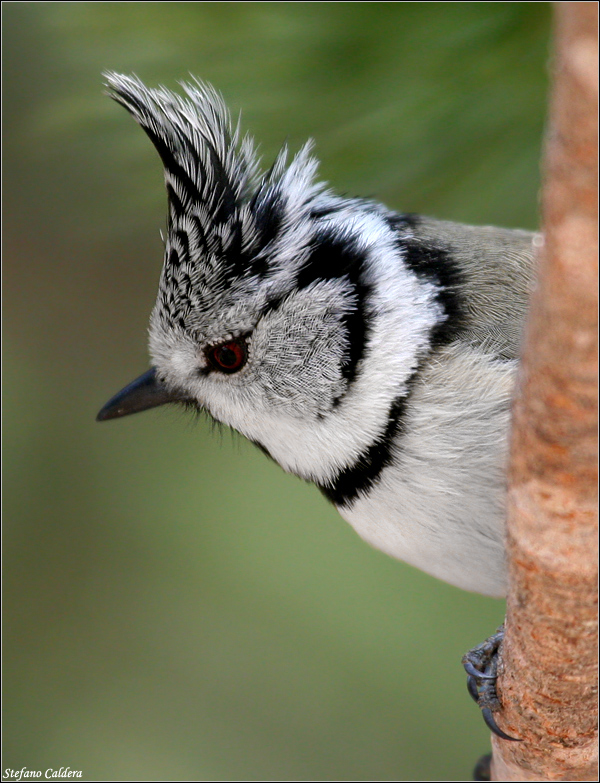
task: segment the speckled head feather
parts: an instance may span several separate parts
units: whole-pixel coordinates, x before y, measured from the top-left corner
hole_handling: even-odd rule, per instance
[[[268,172],[261,174],[253,140],[248,136],[241,137],[239,123],[234,124],[221,96],[209,85],[196,81],[192,84],[182,83],[186,98],[164,88],[148,89],[137,77],[108,73],[106,77],[109,95],[128,110],[148,135],[163,161],[169,206],[165,261],[155,316],[166,326],[194,329],[189,317],[211,307],[216,298],[253,277],[275,274],[284,265],[288,272],[291,258],[300,264],[313,199],[323,191],[323,185],[313,183],[317,162],[310,154],[312,143],[308,142],[289,164],[287,148],[283,148]],[[286,247],[285,259],[281,253],[281,245]]]

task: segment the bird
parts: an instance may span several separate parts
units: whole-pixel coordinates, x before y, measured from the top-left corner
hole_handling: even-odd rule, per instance
[[[510,413],[529,298],[534,281],[534,256],[540,235],[530,231],[462,224],[389,209],[373,199],[338,195],[319,179],[311,139],[292,156],[285,144],[270,167],[264,170],[254,140],[233,119],[222,97],[212,86],[197,79],[181,84],[182,92],[147,87],[136,75],[105,74],[107,93],[133,116],[152,142],[163,162],[168,209],[164,262],[149,328],[150,368],[111,399],[96,417],[102,422],[166,404],[178,404],[202,411],[245,436],[288,472],[316,485],[363,539],[376,548],[459,588],[499,598],[507,592],[505,520]],[[469,677],[474,698],[488,671],[478,657]]]

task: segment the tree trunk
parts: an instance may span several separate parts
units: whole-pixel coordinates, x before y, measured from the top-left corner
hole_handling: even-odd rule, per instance
[[[593,2],[555,2],[554,83],[546,148],[543,199],[544,242],[540,242],[538,284],[532,300],[514,409],[509,486],[508,549],[510,565],[510,586],[499,690],[504,709],[498,719],[502,728],[523,742],[509,742],[493,738],[492,779],[498,781],[597,780],[597,459],[597,119],[598,81],[597,4]]]

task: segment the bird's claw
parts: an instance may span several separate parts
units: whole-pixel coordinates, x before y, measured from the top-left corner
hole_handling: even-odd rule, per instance
[[[462,660],[463,666],[468,675],[467,680],[468,692],[481,709],[483,719],[490,730],[497,736],[505,740],[514,741],[522,741],[505,733],[497,724],[493,714],[501,709],[496,689],[496,685],[498,661],[498,651],[504,636],[504,626],[501,626],[496,633],[465,654]]]
[[[492,732],[497,736],[505,740],[518,742],[523,741],[518,738],[512,737],[499,728],[493,715],[492,710],[488,707],[483,707],[481,710],[482,716],[485,723]]]

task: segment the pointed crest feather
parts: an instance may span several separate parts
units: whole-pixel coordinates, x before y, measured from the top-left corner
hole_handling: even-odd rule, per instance
[[[307,234],[308,217],[313,199],[323,191],[323,185],[314,181],[318,163],[311,154],[312,142],[307,142],[288,164],[288,147],[282,148],[269,172],[261,173],[254,143],[250,136],[241,137],[239,121],[234,125],[222,97],[212,86],[196,80],[182,84],[184,96],[162,87],[148,89],[137,76],[105,73],[108,95],[128,110],[149,137],[163,161],[169,204],[168,233],[159,301],[168,320],[198,305],[199,291],[208,298],[231,285],[234,280],[254,274],[266,274],[273,256],[275,266],[289,263],[296,255],[300,263]]]

